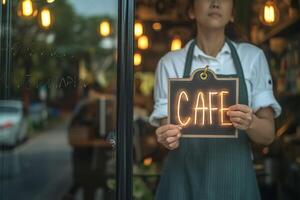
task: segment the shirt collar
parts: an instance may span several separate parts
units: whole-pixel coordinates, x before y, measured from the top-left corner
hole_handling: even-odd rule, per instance
[[[208,58],[212,59],[216,59],[215,58],[211,56],[204,53],[198,46],[199,45],[195,45],[194,53],[194,57],[198,57],[199,56]],[[217,55],[217,57],[218,57],[223,54],[228,53],[230,54],[231,52],[229,45],[225,42],[221,50]],[[188,49],[191,44],[192,40],[190,41],[186,44],[184,48],[185,48],[185,49],[187,53]]]

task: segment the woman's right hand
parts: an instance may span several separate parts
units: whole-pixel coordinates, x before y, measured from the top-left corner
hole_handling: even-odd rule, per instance
[[[156,129],[156,131],[157,141],[165,147],[170,150],[173,150],[179,147],[179,139],[181,136],[181,130],[182,128],[180,126],[171,124],[165,124],[167,125],[163,125]]]

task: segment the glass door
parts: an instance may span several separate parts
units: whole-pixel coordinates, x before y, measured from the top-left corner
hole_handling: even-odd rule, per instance
[[[133,25],[134,0],[125,0],[1,0],[0,19],[1,36],[0,77],[0,156],[1,160],[0,169],[0,199],[131,199],[131,178],[132,80],[132,73]]]

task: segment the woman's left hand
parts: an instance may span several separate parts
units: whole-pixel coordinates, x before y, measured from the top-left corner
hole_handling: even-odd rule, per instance
[[[230,106],[228,111],[227,114],[230,118],[230,120],[235,128],[242,130],[246,130],[250,128],[253,121],[254,115],[254,114],[251,108],[246,105],[239,104],[235,104],[237,105]]]

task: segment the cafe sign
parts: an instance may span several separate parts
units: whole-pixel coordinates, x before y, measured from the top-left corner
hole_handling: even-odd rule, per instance
[[[170,78],[168,87],[169,91],[168,96],[168,123],[179,125],[183,128],[181,129],[182,137],[195,138],[238,138],[238,131],[234,128],[227,115],[228,107],[229,107],[238,103],[239,93],[238,89],[239,87],[239,78],[235,77],[221,76],[217,75],[206,66],[206,68],[202,68],[195,71],[190,78]]]

